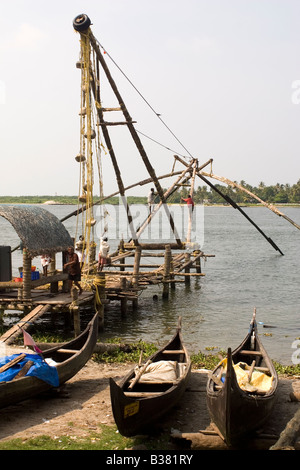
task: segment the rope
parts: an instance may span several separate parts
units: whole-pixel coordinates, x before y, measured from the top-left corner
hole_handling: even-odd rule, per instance
[[[126,79],[139,95],[156,116],[162,123],[173,136],[177,141],[185,150],[189,155],[192,160],[194,158],[190,152],[188,150],[172,131],[163,120],[160,115],[160,114],[155,111],[154,109],[142,94],[133,83],[129,78],[118,65],[107,51],[96,38],[95,40],[98,45],[110,59]]]
[[[93,94],[91,88],[92,79],[94,80],[97,91],[97,97],[100,101],[99,80],[99,65],[97,61],[95,51],[91,49],[90,36],[90,30],[86,33],[81,35],[80,45],[81,81],[81,101],[80,124],[80,153],[84,158],[80,160],[80,182],[78,202],[78,208],[81,201],[85,206],[85,211],[81,211],[82,217],[83,252],[86,254],[83,263],[84,266],[89,265],[94,261],[94,256],[96,243],[94,241],[94,230],[95,220],[93,212],[94,202],[93,204],[94,184],[94,172],[97,167],[100,194],[100,198],[104,199],[101,151],[104,147],[100,137],[97,107],[101,106],[100,102],[93,99]],[[104,215],[100,218],[103,220],[108,212],[104,210]],[[76,235],[78,235],[78,225],[76,228]],[[96,165],[92,162],[96,159]],[[100,210],[103,212],[103,206]]]
[[[102,305],[101,299],[97,287],[105,287],[106,283],[106,281],[105,277],[103,278],[95,278],[93,284],[95,287],[95,307],[98,305]]]

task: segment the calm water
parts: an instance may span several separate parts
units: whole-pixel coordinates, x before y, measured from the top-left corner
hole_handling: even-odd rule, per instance
[[[204,253],[214,255],[202,263],[202,270],[206,277],[193,278],[189,286],[179,282],[175,291],[170,291],[169,301],[163,301],[161,297],[161,286],[150,287],[139,297],[139,310],[133,311],[130,304],[126,316],[121,316],[118,303],[110,305],[105,317],[105,329],[101,336],[103,340],[109,337],[119,337],[124,341],[143,339],[162,345],[174,331],[178,317],[182,315],[184,339],[191,353],[200,351],[205,352],[207,347],[225,349],[229,346],[235,348],[246,334],[254,307],[257,311],[257,320],[274,328],[265,328],[259,325],[259,332],[263,343],[272,358],[286,364],[290,364],[293,351],[292,342],[300,337],[299,304],[300,296],[299,291],[300,231],[289,223],[265,208],[244,208],[245,212],[277,245],[284,254],[279,254],[239,212],[230,207],[197,207],[196,220],[191,236],[199,242]],[[125,216],[114,207],[110,207],[108,222],[111,251],[116,248],[120,237],[131,238],[126,230]],[[144,239],[169,238],[169,226],[163,218],[157,216],[150,231],[145,231]],[[19,242],[18,236],[8,222],[0,218],[0,244],[15,247]],[[171,209],[181,237],[181,227],[186,225],[186,216],[184,207],[176,206]],[[47,206],[42,206],[61,218],[74,210],[74,206]],[[300,225],[300,208],[287,207],[281,211]],[[146,213],[145,206],[134,206],[133,213],[136,225],[144,220]],[[13,274],[17,276],[17,268],[23,264],[20,250],[13,253]],[[76,219],[73,217],[64,223],[72,236],[81,234],[76,230]],[[94,233],[97,238],[103,232],[99,221]],[[39,259],[34,259],[33,264],[41,268]],[[57,265],[60,266],[60,255],[57,255]],[[153,299],[154,294],[158,294],[158,301]],[[152,262],[149,258],[142,263]]]

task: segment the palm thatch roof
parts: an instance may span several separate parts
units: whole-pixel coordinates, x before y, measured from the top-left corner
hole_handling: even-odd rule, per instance
[[[42,254],[50,254],[58,252],[65,251],[68,247],[74,245],[69,233],[59,219],[48,211],[38,206],[22,205],[0,205],[0,215],[11,223],[29,254],[32,258]]]

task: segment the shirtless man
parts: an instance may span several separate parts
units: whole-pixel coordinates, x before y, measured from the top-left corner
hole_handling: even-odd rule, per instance
[[[68,259],[66,264],[64,264],[64,269],[67,269],[69,277],[69,284],[70,292],[74,281],[74,285],[79,289],[79,295],[83,294],[82,293],[82,289],[79,283],[80,280],[81,282],[81,269],[79,260],[78,255],[74,252],[74,248],[73,247],[69,247],[67,251],[68,253]]]

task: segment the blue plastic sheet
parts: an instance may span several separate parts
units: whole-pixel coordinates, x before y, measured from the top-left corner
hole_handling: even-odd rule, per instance
[[[59,379],[56,367],[50,366],[38,355],[34,354],[26,354],[25,358],[16,364],[0,374],[0,382],[6,382],[12,380],[22,368],[28,360],[34,363],[25,376],[34,376],[46,382],[52,386],[57,387],[59,386]],[[1,367],[17,357],[21,354],[16,354],[0,358],[0,367]]]

